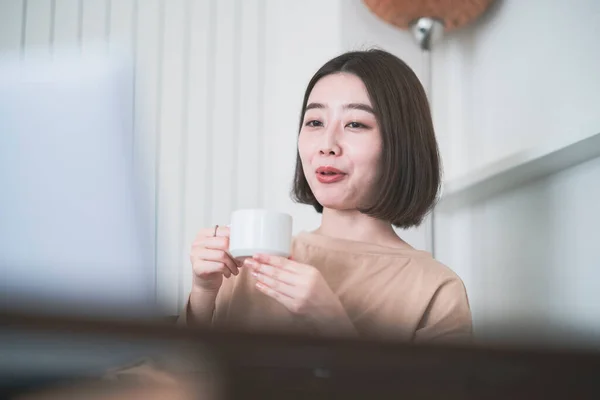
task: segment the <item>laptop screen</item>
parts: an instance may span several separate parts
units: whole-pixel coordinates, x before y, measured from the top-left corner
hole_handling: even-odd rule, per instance
[[[141,211],[145,203],[134,174],[133,145],[133,77],[131,65],[125,58],[111,57],[101,53],[88,53],[85,57],[76,53],[51,56],[32,53],[24,60],[8,55],[0,59],[0,276],[1,306],[13,309],[32,308],[37,312],[95,315],[138,315],[154,308],[154,268],[152,238],[148,237],[148,220]]]

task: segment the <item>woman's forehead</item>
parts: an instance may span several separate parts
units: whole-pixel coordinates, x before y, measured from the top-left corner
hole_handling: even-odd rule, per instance
[[[368,93],[364,84],[360,78],[353,74],[347,73],[339,73],[326,76],[320,79],[313,88],[309,96],[308,103],[320,103],[332,107],[339,105],[350,103],[361,103],[371,105]]]

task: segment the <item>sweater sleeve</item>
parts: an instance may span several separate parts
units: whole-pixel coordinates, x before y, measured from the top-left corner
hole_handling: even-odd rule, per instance
[[[232,279],[225,279],[217,295],[215,302],[215,307],[213,311],[212,321],[210,326],[218,326],[219,322],[225,319],[232,295],[233,284]],[[190,301],[190,295],[187,300],[177,319],[177,324],[181,326],[190,326],[191,322],[189,313]]]
[[[459,342],[463,343],[472,341],[472,318],[466,290],[462,281],[457,277],[447,280],[442,283],[435,292],[427,308],[415,333],[414,341],[419,343],[430,342],[450,342],[454,343]]]

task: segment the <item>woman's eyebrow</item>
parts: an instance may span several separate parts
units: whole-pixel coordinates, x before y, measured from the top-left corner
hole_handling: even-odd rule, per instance
[[[360,110],[368,112],[372,114],[376,114],[375,113],[373,109],[370,105],[362,103],[350,103],[343,106],[344,109],[351,109]],[[323,109],[327,108],[324,104],[320,103],[311,103],[306,106],[306,110],[315,109]]]
[[[315,109],[322,109],[326,108],[324,104],[320,103],[311,103],[306,106],[306,110]]]
[[[347,104],[342,108],[347,109],[352,109],[365,111],[370,113],[374,115],[375,113],[372,107],[369,105],[362,103],[349,103],[351,104]]]

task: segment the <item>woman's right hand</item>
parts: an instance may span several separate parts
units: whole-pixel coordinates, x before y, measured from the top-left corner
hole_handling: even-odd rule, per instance
[[[234,260],[228,252],[230,231],[228,227],[224,227],[218,226],[215,237],[215,227],[202,229],[198,234],[192,246],[190,256],[193,272],[193,282],[192,291],[217,292],[221,286],[223,281],[223,275],[227,278],[239,274],[239,268],[241,265]]]

